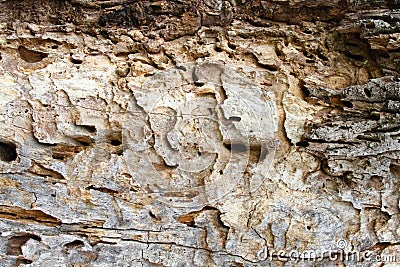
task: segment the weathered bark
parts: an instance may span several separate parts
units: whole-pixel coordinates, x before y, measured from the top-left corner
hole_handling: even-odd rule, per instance
[[[0,232],[0,266],[340,266],[381,266],[371,261],[359,261],[347,258],[311,260],[281,258],[279,252],[331,251],[338,257],[343,249],[355,252],[370,251],[374,255],[395,255],[400,262],[399,211],[400,146],[399,142],[400,102],[399,58],[400,50],[400,0],[311,0],[226,1],[214,0],[192,1],[133,1],[127,0],[15,1],[0,1]]]

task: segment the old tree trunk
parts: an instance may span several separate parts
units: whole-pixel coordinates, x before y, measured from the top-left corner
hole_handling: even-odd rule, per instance
[[[23,0],[19,1],[3,0],[0,4],[0,233],[0,266],[400,266],[399,196],[400,161],[400,82],[398,78],[400,63],[400,0],[256,0],[143,1],[125,0]],[[358,255],[345,258],[345,252]]]

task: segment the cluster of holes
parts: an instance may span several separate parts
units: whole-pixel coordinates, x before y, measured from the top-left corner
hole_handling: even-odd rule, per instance
[[[315,55],[310,53],[309,52],[305,50],[304,52],[303,50],[303,55],[307,58],[306,61],[306,63],[314,63],[316,58],[315,59]],[[321,51],[317,51],[319,52],[316,52],[316,56],[323,61],[327,62],[328,61],[329,61],[328,57],[324,56]]]
[[[76,240],[72,241],[63,245],[65,248],[70,249],[75,249],[80,248],[84,246],[84,242],[80,240]]]
[[[302,87],[301,85],[301,90],[305,98],[306,97],[310,97],[310,95],[311,95],[309,90],[304,84]]]
[[[22,250],[22,246],[30,239],[32,239],[40,242],[41,238],[38,236],[34,234],[28,233],[18,233],[8,239],[7,250],[7,254],[10,255],[16,256],[23,255]]]
[[[116,146],[120,146],[122,143],[122,141],[117,139],[113,139],[110,141],[111,145]]]
[[[370,21],[365,24],[365,25],[367,29],[374,29],[375,27],[375,23],[372,21]]]
[[[77,137],[79,138],[74,138],[75,140],[76,141],[82,146],[86,147],[91,145],[92,141],[86,137]]]
[[[194,85],[197,87],[201,87],[205,85],[205,83],[197,80],[198,81],[194,81]]]
[[[89,132],[92,133],[94,133],[96,132],[96,127],[91,125],[79,125],[84,128]]]
[[[183,71],[187,71],[186,67],[184,66],[182,66],[176,65],[175,68]]]
[[[309,146],[309,142],[305,141],[299,141],[301,142],[297,142],[296,145],[296,146],[303,147],[308,147]]]
[[[108,137],[109,141],[112,146],[118,146],[122,145],[122,132],[118,131],[119,132],[114,132],[109,134]]]
[[[232,44],[233,43],[228,43],[228,47],[233,50],[235,50],[237,48],[236,45]]]
[[[371,120],[378,121],[380,120],[380,114],[372,113],[372,115],[371,113],[369,117]]]
[[[58,155],[60,154],[54,155],[53,153],[52,158],[52,159],[59,160],[65,160],[67,156],[63,155]]]
[[[324,55],[320,52],[319,51],[317,55],[321,60],[325,61],[329,61],[329,59]]]
[[[48,56],[48,54],[41,52],[36,51],[25,48],[27,47],[21,46],[19,47],[18,48],[18,52],[21,58],[22,59],[27,62],[30,63],[34,63],[39,62]]]
[[[14,266],[18,266],[22,264],[26,265],[34,263],[32,262],[34,261],[24,258],[22,258],[18,257],[16,261]]]
[[[148,73],[146,73],[142,76],[146,77],[150,77],[154,75],[156,73],[150,72]]]
[[[283,59],[284,58],[284,54],[282,52],[280,48],[279,50],[276,46],[275,51],[275,52],[278,58]]]
[[[241,121],[241,117],[235,116],[230,116],[229,119],[230,121],[239,122]]]
[[[74,140],[78,142],[83,146],[90,146],[93,142],[92,138],[90,138],[86,136],[77,136],[79,137],[74,137]],[[77,125],[87,131],[90,134],[95,134],[96,132],[97,131],[95,126],[89,125]]]
[[[268,64],[263,64],[259,63],[262,67],[272,72],[276,72],[278,69],[278,67],[274,65]]]
[[[0,142],[0,160],[4,161],[9,162],[16,160],[18,155],[16,149],[16,145],[10,142]]]
[[[367,97],[371,97],[372,95],[370,90],[366,88],[364,88],[364,92]]]
[[[303,32],[307,34],[314,34],[312,33],[314,32],[309,29],[304,29]]]
[[[80,146],[76,145],[72,145],[52,144],[47,144],[48,146],[52,146],[54,147],[52,150],[52,158],[56,160],[64,160],[70,156],[71,156],[74,154],[81,152],[83,149],[84,143],[83,145],[81,141],[74,139],[77,141],[82,145]]]
[[[361,55],[353,54],[348,52],[344,54],[346,55],[346,56],[352,59],[359,61],[363,61],[364,59],[365,58]]]
[[[83,62],[83,60],[77,57],[74,57],[72,52],[71,54],[70,52],[70,59],[73,64],[82,64]]]
[[[247,146],[245,144],[237,143],[224,143],[224,147],[230,151],[234,153],[242,153],[247,151]]]
[[[222,48],[218,46],[216,46],[215,49],[216,52],[223,52]]]
[[[342,99],[342,103],[345,107],[349,108],[353,108],[353,103],[349,101],[343,100]]]
[[[316,62],[314,60],[314,58],[315,60],[314,55],[311,54],[307,51],[303,51],[303,55],[307,58],[306,61],[306,63],[312,63]]]
[[[122,133],[120,132],[114,132],[108,135],[108,137],[109,142],[112,146],[116,147],[116,151],[113,152],[113,154],[121,155],[123,154],[122,141]]]

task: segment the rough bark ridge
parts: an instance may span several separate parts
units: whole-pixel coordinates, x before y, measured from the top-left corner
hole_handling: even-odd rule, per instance
[[[318,261],[282,258],[278,251],[332,250],[338,255],[342,249],[371,252],[375,255],[396,255],[400,261],[399,203],[400,153],[400,83],[399,79],[400,33],[400,0],[276,0],[258,1],[212,0],[136,1],[126,0],[16,1],[0,1],[0,240],[0,266],[357,266],[383,266],[383,263],[342,258],[335,260],[326,257]]]

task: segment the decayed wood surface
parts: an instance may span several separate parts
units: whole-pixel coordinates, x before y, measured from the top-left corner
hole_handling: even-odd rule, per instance
[[[400,82],[399,78],[400,28],[400,1],[361,0],[309,1],[304,0],[230,1],[214,0],[192,1],[132,1],[126,0],[16,1],[0,1],[0,266],[357,266],[396,266],[400,264],[347,259],[343,257],[303,260],[298,256],[292,258],[279,252],[329,251],[338,256],[343,251],[366,252],[381,256],[394,255],[400,262],[399,231],[399,181],[400,175],[399,132]]]

